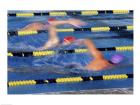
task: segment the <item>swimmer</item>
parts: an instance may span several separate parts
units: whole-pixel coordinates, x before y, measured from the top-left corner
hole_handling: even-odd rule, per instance
[[[20,30],[24,31],[28,31],[41,30],[46,30],[47,28],[49,35],[49,40],[45,43],[43,47],[42,47],[37,50],[45,50],[47,49],[56,47],[60,45],[68,45],[73,43],[77,43],[79,45],[85,45],[94,59],[94,60],[90,62],[90,63],[85,66],[86,69],[91,70],[97,71],[105,69],[112,67],[113,67],[113,64],[109,62],[109,61],[105,59],[101,51],[98,50],[94,44],[90,39],[79,39],[79,40],[72,36],[68,36],[63,39],[63,41],[60,41],[60,40],[57,34],[57,26],[61,25],[68,24],[72,25],[76,27],[80,27],[84,25],[86,25],[86,23],[80,20],[76,19],[71,19],[59,21],[55,19],[52,18],[51,20],[50,18],[46,24],[38,23],[33,23],[26,26],[26,27]]]
[[[62,21],[57,21],[57,20],[53,18],[49,18],[47,22],[47,23],[44,24],[39,22],[33,23],[30,24],[19,30],[22,31],[29,31],[44,30],[48,30],[49,35],[49,39],[45,44],[44,46],[38,49],[39,50],[43,50],[51,48],[58,46],[58,45],[60,41],[57,35],[57,31],[56,27],[59,25],[68,24],[75,26],[76,27],[80,26],[78,27],[85,25],[86,23],[81,21],[77,19],[70,19]],[[70,44],[68,41],[67,43],[63,43],[64,45],[69,43]]]

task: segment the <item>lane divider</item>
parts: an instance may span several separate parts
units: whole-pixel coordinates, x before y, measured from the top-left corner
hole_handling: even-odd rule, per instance
[[[133,10],[86,10],[84,11],[57,11],[43,12],[39,12],[25,13],[8,13],[8,16],[11,17],[27,17],[42,16],[63,16],[74,15],[89,16],[103,14],[126,14],[133,13]]]
[[[63,54],[78,53],[87,53],[88,51],[88,49],[82,48],[81,49],[77,49],[65,50],[61,50],[57,51],[53,50],[41,51],[25,52],[8,52],[8,56],[11,57],[15,56],[19,57],[23,57],[38,56],[49,56],[59,54]],[[133,51],[133,46],[120,46],[118,47],[113,47],[101,48],[97,48],[101,51]]]
[[[110,75],[107,75],[97,76],[81,77],[82,76],[74,77],[70,77],[58,78],[48,79],[40,80],[42,79],[38,80],[25,80],[9,81],[8,83],[8,87],[22,86],[31,85],[47,84],[54,83],[69,83],[82,82],[91,81],[106,80],[121,80],[131,78],[133,78],[133,74],[114,74]]]
[[[57,29],[57,32],[88,32],[86,31],[91,32],[102,32],[117,31],[125,31],[123,30],[128,31],[129,31],[133,30],[133,26],[131,25],[127,25],[129,26],[109,26],[111,27],[107,26],[97,27],[83,28],[73,28],[61,29]],[[8,36],[23,36],[30,35],[34,35],[42,33],[46,33],[49,31],[45,30],[36,30],[32,31],[8,31]]]

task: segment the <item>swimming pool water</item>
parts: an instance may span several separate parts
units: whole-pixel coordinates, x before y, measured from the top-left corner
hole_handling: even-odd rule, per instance
[[[106,59],[110,59],[112,55],[117,54],[121,54],[125,56],[125,58],[121,65],[110,70],[97,71],[97,72],[81,70],[79,69],[73,69],[65,68],[64,65],[67,64],[71,63],[71,62],[75,64],[85,65],[90,62],[91,58],[88,53],[82,54],[72,54],[51,56],[41,57],[29,57],[25,58],[19,57],[8,57],[8,69],[9,67],[8,75],[8,79],[9,81],[16,80],[35,79],[54,78],[58,77],[81,76],[101,75],[108,74],[120,74],[133,73],[133,52],[127,51],[122,52],[110,51],[104,51],[103,53]],[[94,89],[98,89],[119,88],[128,88],[133,87],[133,81],[132,79],[128,79],[126,80],[103,81],[91,82],[93,81],[91,81],[84,83],[61,84],[53,84],[46,86],[42,85],[36,86],[11,87],[8,88],[8,93],[12,94],[29,93],[39,93],[69,91],[74,91]],[[133,45],[133,38],[105,38],[107,37],[115,36],[128,35],[132,36],[134,32],[130,31],[125,32],[82,32],[66,33],[68,32],[62,33],[58,33],[59,37],[63,38],[64,37],[68,35],[72,35],[76,37],[77,39],[81,39],[90,38],[95,44],[98,48],[101,47],[105,47],[124,46]],[[54,17],[60,20],[65,20],[69,18],[73,18],[82,19],[82,20],[87,22],[88,24],[83,27],[105,26],[120,26],[133,25],[133,19],[125,19],[125,17],[133,17],[133,15],[131,14],[127,14],[125,15],[110,15],[88,16],[76,16]],[[33,51],[37,48],[42,46],[48,39],[48,37],[47,33],[42,33],[37,35],[36,35],[17,37],[19,36],[8,37],[8,50],[11,51]],[[50,18],[48,17],[29,17],[31,18],[25,17],[27,18],[19,17],[18,18],[8,17],[8,30],[16,30],[20,29],[29,24],[33,22],[46,22],[47,18]],[[116,20],[118,19],[106,20],[98,20],[91,21],[87,20],[93,18],[91,19],[97,18],[95,19],[104,18],[115,18],[117,17],[124,17],[124,19]],[[59,27],[60,28],[69,28],[74,26],[68,25],[64,25]],[[73,48],[73,46],[69,46],[64,49],[69,49]],[[70,58],[72,59],[67,59]]]

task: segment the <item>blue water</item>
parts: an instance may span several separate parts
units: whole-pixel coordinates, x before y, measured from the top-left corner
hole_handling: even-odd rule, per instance
[[[114,51],[104,51],[103,53],[106,59],[110,60],[111,57],[115,54],[121,54],[124,56],[124,60],[119,66],[109,70],[97,71],[96,72],[90,71],[85,70],[84,67],[86,65],[93,59],[89,53],[79,54],[71,54],[50,56],[36,57],[29,57],[25,58],[19,57],[8,57],[8,66],[9,70],[8,75],[8,81],[17,80],[35,79],[54,78],[60,77],[79,76],[101,75],[106,74],[118,74],[133,73],[133,52],[131,51],[118,52]],[[132,79],[128,80],[121,81],[113,81],[105,82],[103,81],[99,82],[79,83],[70,85],[64,84],[59,85],[55,84],[45,87],[43,85],[39,86],[34,86],[12,87],[9,88],[8,92],[13,94],[26,93],[35,93],[65,91],[70,91],[94,89],[118,88],[124,88],[131,87],[133,86]],[[126,31],[128,32],[95,32],[97,33],[90,32],[58,33],[59,37],[62,38],[68,35],[72,35],[76,37],[78,39],[83,39],[90,38],[95,43],[96,47],[105,47],[124,46],[133,45],[133,39],[131,38],[111,38],[113,39],[99,38],[101,37],[105,37],[125,35],[127,33],[134,33],[130,31]],[[126,18],[124,17],[133,17],[133,15],[132,14],[122,15],[116,15],[108,14],[110,15],[88,16],[83,17],[79,16],[75,16],[55,17],[59,20],[65,20],[69,18],[73,18],[82,19],[82,20],[87,22],[87,25],[83,27],[105,26],[120,26],[133,25],[133,19],[125,19]],[[42,34],[17,37],[19,36],[8,37],[8,50],[11,51],[32,51],[37,50],[35,49],[44,45],[44,44],[48,39],[48,34],[46,33],[40,33]],[[43,17],[17,17],[8,17],[8,30],[17,30],[22,28],[31,23],[36,22],[46,22],[47,18],[50,18],[45,16]],[[107,17],[112,17],[110,18],[120,17],[124,18],[120,20],[100,20],[88,21],[89,18],[105,18]],[[61,49],[66,49],[81,48],[81,46],[75,46],[71,45],[63,48],[57,48],[58,50]],[[75,68],[70,69],[65,67],[70,64],[75,64],[80,66]],[[70,28],[74,26],[69,25],[61,25],[63,26],[59,26],[59,28]],[[76,86],[75,88],[72,86]]]

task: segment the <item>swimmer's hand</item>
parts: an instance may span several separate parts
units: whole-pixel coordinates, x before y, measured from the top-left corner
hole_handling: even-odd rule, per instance
[[[97,71],[110,68],[114,66],[113,65],[109,63],[106,59],[102,58],[98,58],[100,59],[95,59],[86,66],[87,69],[90,70]]]
[[[80,21],[82,20],[74,19],[70,19],[69,18],[68,23],[76,27],[78,27],[86,25],[86,22]]]

